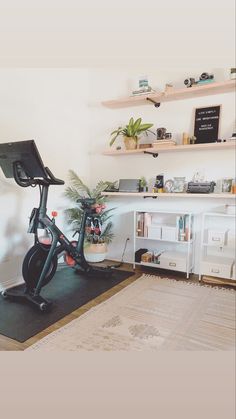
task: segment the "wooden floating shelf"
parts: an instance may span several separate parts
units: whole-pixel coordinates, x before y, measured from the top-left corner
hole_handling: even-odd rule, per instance
[[[183,193],[160,193],[138,192],[134,192],[130,193],[122,192],[102,192],[101,195],[103,196],[124,197],[150,197],[159,199],[168,198],[192,198],[221,199],[228,199],[232,200],[232,199],[236,200],[236,196],[235,194],[227,193],[218,193],[220,194],[214,193],[205,194]]]
[[[150,98],[156,102],[165,102],[178,100],[191,98],[224,93],[233,92],[235,89],[236,84],[235,80],[228,80],[221,82],[215,82],[207,84],[194,86],[194,87],[178,89],[172,89],[167,92],[160,92],[144,95],[124,97],[119,99],[111,100],[102,102],[102,105],[106,107],[111,109],[138,105],[144,105],[151,104],[153,107],[153,103],[146,98]]]
[[[185,145],[163,146],[143,149],[127,150],[124,149],[120,150],[111,149],[104,152],[103,151],[103,155],[109,156],[113,156],[139,154],[146,152],[150,153],[154,153],[172,152],[185,151],[208,150],[208,149],[215,150],[232,149],[236,149],[236,141],[228,141],[230,142],[214,143],[197,144],[191,145]]]

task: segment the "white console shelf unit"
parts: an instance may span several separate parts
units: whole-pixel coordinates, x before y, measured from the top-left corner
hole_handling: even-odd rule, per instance
[[[202,216],[201,244],[200,255],[199,280],[200,282],[203,275],[233,280],[236,280],[235,273],[235,214],[229,214],[225,212],[205,212]]]
[[[105,191],[101,193],[102,196],[117,197],[128,197],[128,198],[132,197],[136,198],[137,197],[150,197],[159,199],[170,198],[186,198],[197,199],[201,198],[210,199],[215,199],[234,200],[236,199],[236,195],[231,193],[211,193],[207,194],[195,193],[163,193],[141,192],[107,192]]]
[[[193,249],[194,237],[193,224],[194,218],[194,214],[189,212],[184,211],[180,212],[176,211],[144,211],[143,209],[134,211],[134,249],[133,247],[134,255],[133,264],[134,270],[136,265],[140,265],[149,267],[153,267],[161,269],[178,270],[176,271],[186,272],[186,276],[188,279],[191,272],[192,272],[194,261],[193,262],[194,253]],[[163,230],[163,228],[172,228],[176,227],[176,216],[188,216],[188,221],[186,226],[188,230],[188,239],[183,241],[179,240],[175,236],[175,239],[151,238],[147,229],[147,236],[142,235],[138,236],[137,232],[138,224],[138,218],[142,214],[150,214],[155,222],[148,227],[159,228]],[[135,252],[140,248],[148,248],[149,251],[153,251],[162,252],[167,258],[162,262],[160,257],[160,263],[148,262],[135,262]]]

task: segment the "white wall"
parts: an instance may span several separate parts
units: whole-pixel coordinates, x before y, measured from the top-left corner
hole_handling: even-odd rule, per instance
[[[90,105],[91,119],[96,129],[91,134],[91,146],[92,182],[95,183],[100,179],[116,180],[120,178],[138,178],[144,175],[152,185],[156,175],[163,173],[166,180],[175,176],[186,176],[187,181],[192,179],[194,172],[203,171],[207,180],[216,180],[226,177],[234,177],[235,169],[234,165],[235,155],[232,150],[212,151],[204,151],[161,154],[156,159],[147,155],[140,155],[113,157],[103,156],[102,151],[109,146],[109,138],[110,132],[128,121],[131,116],[135,118],[142,117],[144,122],[153,122],[155,128],[164,126],[172,133],[174,138],[181,144],[182,132],[193,133],[193,116],[195,107],[222,104],[222,113],[220,137],[225,138],[231,136],[235,121],[235,111],[234,94],[230,93],[199,98],[163,103],[158,109],[150,105],[117,109],[108,109],[100,105],[100,101],[126,96],[133,89],[137,87],[139,72],[130,70],[120,69],[116,71],[104,70],[90,72],[91,99]],[[151,210],[187,210],[200,213],[205,209],[214,209],[226,202],[209,199],[163,199],[159,200],[145,199],[113,198],[109,205],[116,207],[114,219],[115,239],[110,248],[109,256],[116,259],[120,258],[126,236],[132,238],[133,230],[132,211],[136,209]],[[204,71],[214,71],[216,81],[228,79],[229,75],[228,69],[206,69],[201,67],[197,69],[184,69],[167,70],[159,69],[147,71],[151,86],[163,90],[166,82],[173,82],[175,87],[183,87],[183,80],[187,77],[192,76],[197,78]],[[195,223],[197,234],[195,271],[197,273],[200,220],[198,215]],[[133,244],[131,240],[127,249],[126,260],[132,261]]]
[[[87,70],[65,69],[55,69],[10,69],[0,70],[0,143],[30,139],[35,139],[45,165],[49,167],[56,176],[65,180],[69,169],[73,169],[78,172],[85,181],[89,182],[90,172],[89,168],[88,103],[88,74]],[[0,173],[0,285],[6,285],[15,280],[20,276],[22,258],[32,239],[27,233],[28,217],[33,207],[38,205],[38,191],[31,188],[23,189],[19,188],[13,181],[5,179],[1,170]],[[64,187],[55,186],[51,188],[48,204],[48,210],[59,210],[58,222],[60,226],[63,222],[63,210],[65,203],[63,196]]]
[[[110,132],[120,124],[124,123],[132,116],[137,117],[141,116],[145,122],[153,122],[155,127],[166,126],[179,142],[183,131],[191,132],[191,125],[193,117],[193,109],[197,106],[216,104],[222,104],[222,117],[221,136],[226,137],[231,135],[234,122],[234,98],[232,93],[222,95],[176,102],[164,103],[157,109],[151,106],[110,110],[101,106],[101,101],[126,95],[137,86],[137,81],[140,74],[132,69],[86,69],[59,69],[10,69],[0,70],[0,142],[17,141],[27,139],[35,139],[45,164],[49,166],[56,176],[66,180],[68,169],[73,168],[88,184],[93,185],[100,179],[116,180],[122,177],[139,177],[143,175],[150,179],[150,185],[157,174],[164,173],[166,179],[181,175],[186,176],[188,181],[196,170],[204,170],[207,179],[217,179],[227,176],[234,176],[234,157],[232,151],[162,154],[156,159],[144,155],[115,158],[103,156],[102,152],[108,145]],[[20,276],[22,258],[32,239],[27,233],[28,217],[33,206],[37,206],[38,195],[36,190],[19,188],[10,180],[5,179],[1,171],[0,177],[0,286],[7,286],[16,281]],[[126,198],[112,201],[109,205],[115,206],[114,221],[115,239],[109,250],[109,258],[120,259],[124,243],[126,237],[133,237],[132,211],[137,208],[150,209],[182,209],[200,212],[204,209],[214,208],[223,202],[217,203],[209,199],[202,201],[194,200],[130,200]],[[227,70],[198,68],[194,69],[169,71],[158,69],[147,71],[152,87],[163,89],[166,82],[173,82],[177,88],[183,85],[183,79],[187,76],[199,76],[202,71],[214,71],[218,81],[228,77]],[[63,197],[64,187],[53,187],[50,192],[48,210],[59,210],[58,224],[63,225],[63,210],[67,204]],[[128,245],[126,260],[132,260],[132,240]],[[196,226],[199,230],[199,221]]]

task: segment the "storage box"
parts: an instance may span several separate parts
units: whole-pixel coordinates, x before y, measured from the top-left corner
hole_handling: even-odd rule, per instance
[[[227,230],[211,229],[209,229],[208,232],[208,243],[209,245],[218,246],[222,246],[226,244],[226,238]]]
[[[230,279],[232,276],[232,271],[234,260],[230,258],[221,257],[209,256],[202,262],[202,265],[201,270],[203,275],[206,275],[219,277],[226,278]]]
[[[176,226],[162,226],[162,237],[161,235],[162,240],[171,241],[176,241],[177,239]]]
[[[185,253],[175,252],[171,252],[167,251],[162,254],[161,255],[159,259],[160,263],[159,267],[166,269],[175,270],[185,272],[187,269],[187,256]]]
[[[147,252],[143,254],[142,253],[141,260],[142,262],[151,263],[153,259],[153,253],[151,252]]]
[[[162,230],[161,226],[153,225],[153,224],[149,226],[148,227],[148,238],[153,239],[161,239],[161,234]]]

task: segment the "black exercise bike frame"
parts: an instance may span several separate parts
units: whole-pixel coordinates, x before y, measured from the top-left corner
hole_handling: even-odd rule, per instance
[[[71,242],[57,226],[56,226],[54,217],[51,219],[47,214],[47,203],[49,186],[53,184],[61,184],[56,182],[62,182],[55,178],[49,169],[45,167],[45,169],[49,176],[49,179],[38,179],[22,178],[22,171],[24,174],[24,169],[19,161],[13,164],[14,177],[17,184],[22,187],[34,186],[39,185],[40,189],[40,200],[39,207],[32,210],[30,220],[30,224],[28,232],[35,234],[35,239],[37,236],[37,228],[46,229],[50,232],[52,239],[47,257],[37,284],[31,295],[35,297],[39,296],[45,278],[50,267],[51,262],[54,255],[58,256],[63,252],[67,252],[76,262],[74,269],[81,271],[87,274],[95,270],[87,262],[85,258],[83,249],[84,245],[86,221],[87,221],[88,217],[93,217],[95,213],[90,206],[96,201],[93,199],[85,198],[78,201],[81,205],[83,212],[79,233],[79,237],[75,248]]]

